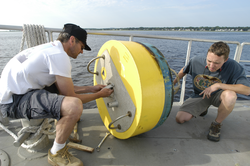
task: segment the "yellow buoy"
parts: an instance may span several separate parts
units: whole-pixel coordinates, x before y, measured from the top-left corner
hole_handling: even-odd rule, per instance
[[[113,88],[114,92],[110,97],[102,98],[96,100],[97,106],[102,120],[107,129],[111,132],[111,134],[120,139],[125,139],[148,131],[161,125],[165,121],[169,114],[172,106],[173,98],[173,87],[171,73],[167,63],[161,53],[153,46],[149,44],[145,44],[127,41],[122,41],[110,40],[103,45],[99,51],[95,63],[94,74],[94,85],[101,84],[108,85],[109,88]]]

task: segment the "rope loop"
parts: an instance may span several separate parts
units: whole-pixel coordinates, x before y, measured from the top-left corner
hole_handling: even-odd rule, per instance
[[[44,120],[40,126],[34,126],[24,127],[19,131],[17,135],[21,135],[22,133],[27,132],[32,133],[32,135],[25,140],[27,141],[38,140],[32,144],[28,145],[27,145],[23,143],[22,146],[23,148],[30,149],[36,146],[41,142],[42,142],[46,135],[51,135],[55,134],[56,130],[50,131],[50,130],[52,126],[50,123],[55,120],[51,120],[45,119]]]
[[[17,133],[19,134],[16,135],[1,123],[0,122],[0,127],[2,128],[16,140],[18,138],[17,135],[21,135],[22,133],[26,132],[33,133],[33,135],[29,137],[26,141],[27,141],[38,140],[32,144],[28,145],[24,143],[21,146],[26,149],[30,149],[36,146],[46,138],[46,135],[51,135],[55,134],[56,130],[50,131],[50,130],[52,126],[53,125],[49,124],[55,121],[53,119],[49,120],[48,119],[44,119],[43,123],[40,126],[36,126],[24,127]]]
[[[24,24],[23,27],[23,33],[21,43],[20,52],[22,51],[24,46],[25,40],[26,38],[26,43],[28,48],[36,46],[42,44],[47,43],[46,35],[45,33],[45,29],[43,25],[26,24]]]

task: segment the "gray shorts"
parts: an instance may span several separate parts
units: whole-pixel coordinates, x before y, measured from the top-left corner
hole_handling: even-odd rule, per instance
[[[40,89],[42,90],[34,90],[30,91],[23,95],[17,95],[15,94],[11,97],[13,97],[13,102],[9,104],[0,104],[0,109],[3,115],[4,118],[6,115],[11,118],[17,119],[21,118],[32,119],[53,118],[59,120],[60,118],[60,112],[62,101],[64,97],[64,96],[56,94],[57,93],[51,93],[44,89]]]
[[[180,111],[182,111],[187,112],[191,114],[195,117],[199,116],[202,113],[212,105],[216,107],[219,107],[220,103],[221,103],[220,98],[220,96],[223,91],[224,90],[220,90],[220,91],[212,95],[211,96],[208,100],[208,98],[203,99],[202,97],[191,98],[193,97],[188,98],[181,106],[179,110]]]

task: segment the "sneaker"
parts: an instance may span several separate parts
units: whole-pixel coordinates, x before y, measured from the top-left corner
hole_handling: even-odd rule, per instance
[[[207,136],[208,139],[212,141],[217,142],[220,140],[220,134],[221,124],[213,122],[212,121],[210,128],[209,127],[209,132]]]
[[[50,151],[52,149],[49,149],[48,154],[48,163],[54,166],[83,166],[83,165],[82,161],[75,157],[71,154],[68,152],[68,148],[70,148],[66,145],[63,149],[59,150],[54,156]]]

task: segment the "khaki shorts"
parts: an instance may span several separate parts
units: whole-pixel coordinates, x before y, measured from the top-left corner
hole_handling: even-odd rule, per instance
[[[8,104],[0,104],[0,108],[2,115],[3,113],[3,118],[7,116],[11,118],[18,119],[22,118],[31,119],[52,118],[59,120],[61,117],[60,113],[61,107],[62,102],[64,98],[64,96],[60,95],[58,95],[56,89],[52,89],[56,86],[52,86],[47,88],[39,90],[33,90],[22,95],[15,95],[17,94],[12,95],[13,99],[13,102]]]
[[[223,91],[224,90],[220,90],[220,91],[214,94],[209,98],[202,99],[204,98],[200,97],[194,98],[191,97],[184,101],[183,106],[182,104],[179,110],[180,111],[182,111],[187,112],[191,114],[195,117],[199,116],[202,113],[212,105],[216,107],[219,107],[220,103],[221,103],[220,98],[220,96]]]

